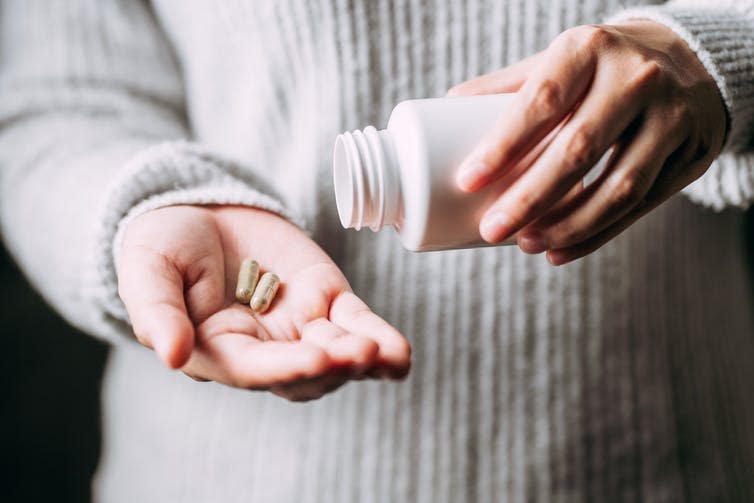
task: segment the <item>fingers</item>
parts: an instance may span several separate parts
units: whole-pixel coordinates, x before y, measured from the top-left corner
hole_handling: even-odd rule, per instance
[[[456,85],[448,91],[447,96],[451,97],[515,92],[519,90],[531,73],[539,63],[543,53],[537,53],[516,63],[495,71],[466,81]]]
[[[200,340],[183,370],[190,375],[223,383],[240,388],[260,390],[266,390],[272,387],[316,378],[325,375],[333,369],[333,363],[327,352],[317,345],[295,341],[261,341],[249,334],[228,332]]]
[[[690,163],[688,159],[692,152],[697,149],[695,144],[684,144],[672,153],[665,162],[656,180],[641,202],[634,207],[614,223],[602,231],[575,245],[563,248],[552,249],[547,252],[547,260],[554,265],[562,265],[582,257],[593,252],[618,235],[640,218],[654,209],[691,182],[702,173],[707,161],[703,159]]]
[[[664,124],[661,117],[656,116],[646,122],[634,137],[626,139],[626,145],[599,179],[595,181],[568,211],[552,218],[545,217],[522,232],[521,241],[527,244],[526,252],[537,253],[550,249],[565,248],[576,245],[593,237],[612,225],[642,202],[657,178],[666,160],[681,144],[683,137],[679,132],[663,131]]]
[[[625,215],[606,229],[577,245],[568,248],[548,250],[547,255],[547,260],[554,265],[563,265],[593,252],[617,236],[630,226],[637,220],[648,213],[668,198],[672,194],[665,194],[663,197],[653,198],[645,203],[635,207]]]
[[[635,222],[639,218],[655,207],[655,206],[634,210],[607,229],[576,246],[570,248],[549,250],[547,253],[547,260],[554,265],[563,265],[593,252],[618,235]]]
[[[259,390],[268,390],[292,400],[307,400],[315,398],[335,389],[350,379],[362,378],[365,372],[369,370],[376,359],[378,348],[375,342],[367,337],[349,334],[343,329],[323,318],[312,321],[303,326],[300,340],[283,341],[273,340],[262,325],[241,306],[232,307],[212,317],[199,327],[196,347],[190,361],[182,370],[192,378],[208,379],[241,388]]]
[[[644,102],[640,86],[629,90],[615,86],[612,71],[596,77],[595,86],[599,91],[591,92],[558,135],[539,158],[486,212],[480,224],[480,232],[483,238],[491,243],[500,242],[544,214],[585,175],[617,140],[635,118]]]
[[[350,380],[361,378],[377,355],[377,344],[365,337],[349,335],[328,321],[322,320],[308,325],[301,341],[261,341],[245,333],[227,333],[210,338],[206,343],[200,343],[183,371],[191,378],[200,381],[210,380],[249,390],[268,390],[277,395],[292,401],[306,401],[316,399],[335,390]]]
[[[359,334],[350,334],[340,327],[325,319],[321,318],[310,322],[304,325],[301,336],[301,342],[310,343],[319,347],[326,351],[334,366],[346,368],[354,376],[360,376],[374,364],[378,356],[379,346],[374,340]]]
[[[131,246],[123,249],[119,263],[119,293],[128,311],[135,335],[141,343],[148,347],[153,348],[162,361],[171,368],[178,368],[185,364],[193,348],[194,332],[193,325],[187,313],[183,295],[183,280],[180,272],[172,261],[164,255],[147,248]]]
[[[336,297],[331,306],[329,316],[331,321],[351,333],[368,337],[378,345],[378,353],[376,357],[376,363],[385,375],[395,378],[402,378],[408,373],[411,363],[411,349],[407,340],[394,328],[370,310],[367,305],[351,292],[344,292]]]
[[[502,194],[480,221],[480,235],[489,242],[497,244],[515,233],[522,250],[533,253],[550,250],[548,256],[557,258],[566,252],[600,245],[600,237],[614,235],[628,216],[641,212],[661,173],[667,174],[666,161],[683,144],[697,144],[686,161],[699,159],[699,166],[685,175],[677,173],[672,184],[678,191],[684,180],[693,179],[705,170],[717,143],[697,132],[698,100],[689,100],[689,89],[696,88],[697,79],[667,57],[668,41],[663,37],[645,39],[610,26],[583,26],[564,32],[541,56],[541,64],[532,67],[509,113],[480,143],[458,172],[457,183],[462,190],[475,191],[501,177]],[[578,195],[572,189],[619,138],[622,146],[612,159],[606,172]],[[493,74],[467,83],[466,92],[493,89]],[[666,121],[658,119],[664,112]]]
[[[548,214],[559,214],[567,212],[573,206],[578,202],[585,190],[585,185],[583,180],[579,180],[563,198],[554,205]],[[540,253],[545,250],[538,250],[540,246],[536,240],[537,236],[529,232],[530,225],[521,231],[516,237],[517,243],[520,249],[527,253]]]
[[[595,53],[582,48],[567,37],[560,37],[544,54],[536,69],[521,88],[518,97],[494,127],[484,137],[464,162],[457,175],[458,186],[464,191],[476,191],[502,175],[507,168],[511,168],[563,121],[590,86],[596,67]]]
[[[301,327],[300,344],[319,348],[327,355],[328,363],[327,368],[321,375],[304,378],[276,386],[270,391],[293,400],[300,400],[316,398],[340,386],[349,380],[370,377],[388,377],[399,378],[405,376],[410,368],[410,347],[403,337],[393,328],[383,320],[372,313],[360,299],[349,290],[337,295],[330,305],[329,319],[319,318],[308,322]]]

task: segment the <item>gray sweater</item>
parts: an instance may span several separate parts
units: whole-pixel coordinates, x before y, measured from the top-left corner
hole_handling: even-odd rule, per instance
[[[330,180],[332,138],[340,131],[384,123],[394,104],[404,98],[442,95],[454,83],[503,66],[541,49],[566,27],[602,20],[626,7],[616,0],[222,0],[155,0],[151,6],[136,0],[0,0],[0,213],[3,237],[21,267],[50,303],[73,324],[115,343],[103,387],[104,451],[94,490],[101,501],[410,502],[754,501],[754,332],[752,287],[741,212],[726,206],[748,207],[754,199],[754,2],[747,0],[682,0],[620,15],[649,17],[670,26],[690,44],[718,83],[732,121],[726,151],[685,194],[672,199],[590,257],[557,269],[512,247],[418,254],[403,251],[394,233],[346,232],[339,227]],[[415,365],[405,383],[359,382],[316,402],[300,406],[268,395],[197,382],[163,368],[149,351],[134,343],[124,308],[117,297],[114,258],[121,229],[142,211],[177,203],[235,203],[267,208],[299,222],[340,264],[357,293],[411,339]]]

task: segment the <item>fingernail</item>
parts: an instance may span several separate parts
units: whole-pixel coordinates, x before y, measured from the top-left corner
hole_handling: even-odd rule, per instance
[[[480,234],[486,242],[495,243],[501,241],[506,238],[511,234],[510,227],[510,221],[506,215],[500,212],[492,212],[492,213],[485,214],[480,223]]]
[[[483,181],[487,174],[487,169],[486,165],[480,162],[473,162],[462,166],[457,175],[456,182],[461,189],[465,191],[471,191],[476,190]]]
[[[566,264],[569,260],[567,256],[563,253],[556,250],[551,250],[547,252],[546,258],[550,264],[554,266],[558,266]]]
[[[546,251],[549,247],[542,236],[539,233],[531,232],[524,235],[519,236],[518,241],[519,246],[525,253],[534,254],[538,254]]]

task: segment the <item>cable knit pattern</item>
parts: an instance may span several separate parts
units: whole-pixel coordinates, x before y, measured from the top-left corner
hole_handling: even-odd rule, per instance
[[[149,351],[133,343],[114,346],[103,386],[104,452],[94,486],[99,501],[272,502],[415,502],[754,501],[754,407],[749,386],[754,380],[754,302],[743,214],[729,209],[715,214],[675,197],[597,252],[560,269],[510,247],[417,254],[405,252],[393,232],[347,232],[339,227],[332,191],[330,148],[337,132],[385,123],[394,103],[410,97],[439,96],[460,80],[502,67],[545,47],[563,29],[608,18],[628,5],[615,0],[156,0],[0,0],[0,219],[4,240],[31,280],[65,317],[90,332],[117,342],[131,340],[126,314],[117,297],[115,269],[119,239],[129,222],[144,211],[171,204],[244,204],[274,210],[304,226],[340,265],[357,293],[412,341],[415,363],[406,382],[357,382],[313,404],[291,404],[269,395],[196,382],[163,368]],[[754,198],[752,119],[750,2],[650,1],[632,2],[640,11],[672,27],[693,47],[720,86],[732,119],[727,152],[686,192],[696,201],[719,208],[750,205]]]

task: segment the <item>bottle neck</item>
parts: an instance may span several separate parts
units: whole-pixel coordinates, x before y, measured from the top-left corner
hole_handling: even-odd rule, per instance
[[[358,230],[366,226],[374,231],[378,231],[385,226],[397,224],[401,210],[401,193],[398,163],[391,135],[387,130],[378,130],[371,125],[363,130],[343,133],[337,137],[334,149],[334,184],[337,207],[341,223],[344,228],[354,228]]]

